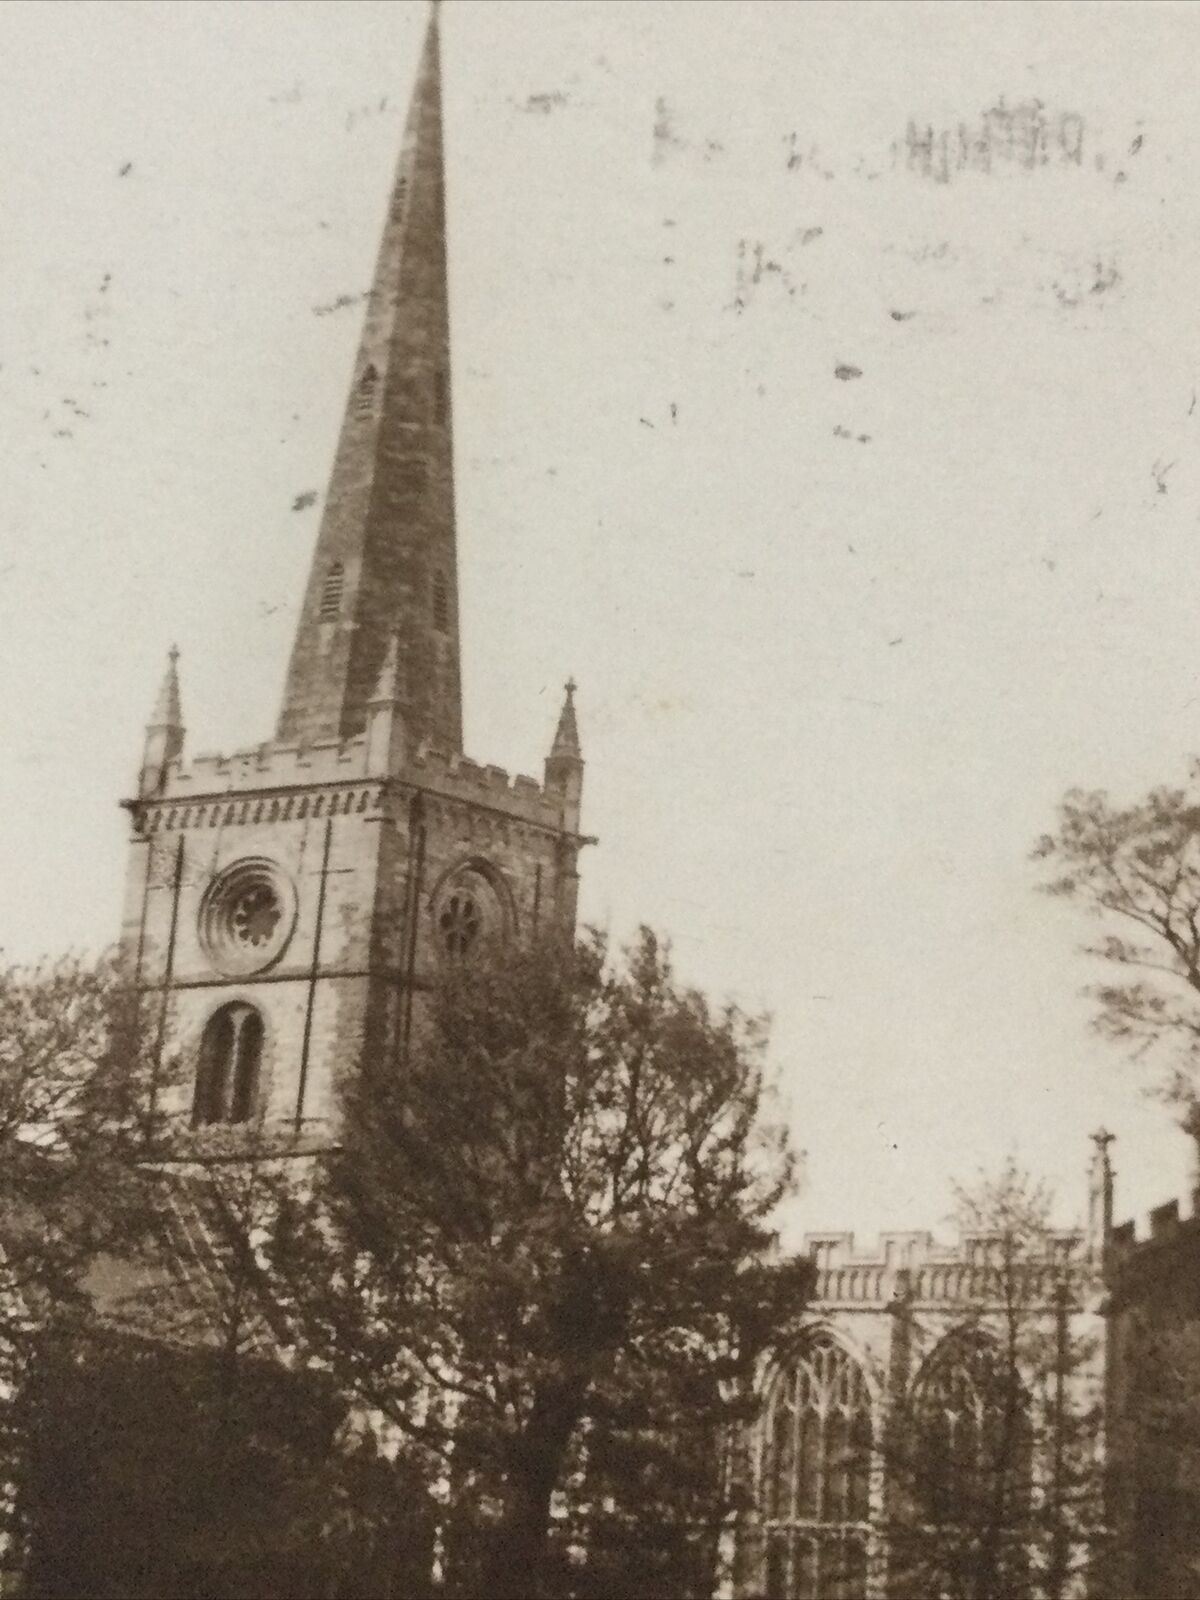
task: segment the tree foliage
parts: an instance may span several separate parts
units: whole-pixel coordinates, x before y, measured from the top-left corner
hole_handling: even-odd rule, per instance
[[[601,939],[538,945],[447,967],[403,1070],[372,1056],[345,1093],[343,1145],[318,1171],[309,1201],[294,1208],[273,1252],[304,1350],[404,1440],[446,1503],[445,1576],[449,1592],[531,1596],[589,1582],[577,1567],[608,1538],[610,1594],[638,1580],[618,1547],[650,1543],[650,1528],[710,1525],[722,1508],[719,1470],[695,1479],[664,1469],[664,1447],[680,1454],[703,1436],[707,1464],[720,1463],[719,1431],[744,1414],[746,1380],[785,1303],[794,1311],[809,1269],[772,1263],[771,1215],[793,1179],[785,1133],[768,1119],[764,1026],[731,1006],[719,1011],[676,981],[668,951],[646,931],[621,961],[610,961]],[[653,1580],[678,1593],[679,1572]]]
[[[16,1404],[29,1445],[21,1496],[30,1519],[19,1592],[54,1600],[210,1600],[411,1600],[423,1592],[429,1569],[429,1517],[420,1487],[405,1477],[403,1467],[346,1438],[346,1407],[323,1374],[297,1374],[273,1356],[248,1358],[232,1368],[223,1352],[204,1345],[179,1346],[95,1330],[49,1343]]]
[[[1090,1312],[1097,1284],[1076,1243],[1050,1227],[1050,1195],[1010,1161],[997,1175],[956,1190],[958,1231],[971,1252],[965,1316],[918,1373],[907,1407],[891,1420],[885,1455],[891,1488],[890,1559],[892,1592],[913,1600],[933,1594],[945,1600],[1063,1600],[1096,1565],[1103,1522],[1103,1487],[1100,1451],[1103,1391],[1098,1326]]]
[[[27,1523],[30,1437],[25,1402],[35,1365],[55,1342],[67,1342],[96,1321],[98,1270],[108,1258],[138,1256],[155,1236],[157,1209],[153,1189],[141,1162],[161,1131],[147,1117],[151,1062],[141,1043],[135,1008],[114,965],[67,958],[30,967],[0,968],[0,1431],[3,1437],[3,1492],[0,1530],[8,1562],[18,1557]]]
[[[146,1230],[146,1185],[138,1163],[155,1134],[146,1122],[148,1072],[128,998],[113,967],[70,958],[30,968],[13,966],[0,970],[0,1346],[14,1356],[47,1319],[88,1312],[88,1271],[104,1251],[135,1246]]]
[[[1099,1032],[1160,1067],[1158,1085],[1170,1100],[1191,1108],[1200,1089],[1200,764],[1192,769],[1188,787],[1156,789],[1130,806],[1116,806],[1103,791],[1071,790],[1062,802],[1057,831],[1041,838],[1033,855],[1048,869],[1043,889],[1074,904],[1100,924],[1100,936],[1084,950],[1104,963],[1112,976],[1088,990],[1096,1003],[1095,1024]]]
[[[166,1104],[174,1073],[155,1025],[113,964],[64,961],[0,972],[0,1440],[3,1444],[0,1564],[20,1572],[21,1593],[67,1596],[321,1596],[321,1600],[417,1594],[413,1576],[429,1571],[429,1514],[420,1487],[347,1430],[349,1408],[325,1375],[287,1365],[285,1324],[262,1250],[293,1185],[269,1138],[254,1134],[230,1148],[186,1134],[150,1106]]]

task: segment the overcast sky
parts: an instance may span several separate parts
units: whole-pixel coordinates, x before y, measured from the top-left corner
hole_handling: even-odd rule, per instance
[[[1200,14],[1193,6],[720,3],[716,0],[449,0],[443,26],[467,742],[477,759],[538,773],[568,672],[576,674],[587,767],[584,914],[623,936],[641,919],[672,934],[685,975],[775,1015],[775,1047],[809,1173],[794,1227],[941,1226],[949,1181],[1015,1152],[1079,1208],[1092,1128],[1113,1126],[1123,1209],[1141,1210],[1187,1186],[1188,1149],[1120,1056],[1088,1034],[1078,925],[1035,892],[1028,851],[1073,783],[1129,795],[1181,775],[1200,744],[1200,205],[1195,103]],[[0,943],[11,958],[109,942],[117,928],[128,793],[166,648],[178,641],[191,751],[249,746],[272,731],[425,16],[421,4],[79,3],[0,6],[0,661],[2,695]]]

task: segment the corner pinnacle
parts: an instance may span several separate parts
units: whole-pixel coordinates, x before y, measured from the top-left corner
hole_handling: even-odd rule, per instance
[[[176,645],[172,644],[168,652],[168,666],[158,693],[148,726],[167,729],[178,729],[182,727],[181,697],[177,667],[180,653]]]
[[[565,696],[551,750],[551,757],[564,756],[579,759],[581,755],[581,750],[574,701],[577,685],[573,677],[568,679],[564,687]]]

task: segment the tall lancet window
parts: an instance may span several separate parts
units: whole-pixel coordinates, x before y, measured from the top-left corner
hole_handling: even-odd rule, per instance
[[[257,1103],[263,1040],[262,1016],[251,1006],[238,1001],[224,1006],[209,1019],[201,1041],[193,1104],[193,1126],[246,1123],[253,1116]]]
[[[869,1522],[869,1480],[873,1437],[870,1395],[862,1369],[850,1355],[828,1335],[820,1333],[809,1338],[789,1364],[776,1375],[768,1396],[763,1421],[759,1503],[765,1532],[765,1594],[769,1600],[860,1600],[866,1583]]]

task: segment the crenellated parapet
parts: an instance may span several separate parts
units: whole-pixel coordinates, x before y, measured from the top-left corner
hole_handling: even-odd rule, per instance
[[[154,792],[130,803],[137,831],[281,821],[380,808],[386,793],[406,795],[419,790],[443,802],[487,809],[514,821],[560,833],[564,830],[563,798],[528,775],[519,774],[423,743],[391,775],[371,773],[366,737],[346,742],[333,741],[304,747],[268,743],[228,755],[206,752],[187,762],[180,756],[166,764]]]
[[[858,1253],[853,1233],[807,1233],[804,1244],[816,1267],[813,1301],[830,1308],[884,1308],[899,1300],[922,1307],[985,1303],[995,1298],[1006,1269],[1001,1238],[989,1233],[966,1233],[953,1245],[941,1245],[926,1231],[883,1233],[874,1252]],[[1084,1234],[1077,1230],[1062,1230],[1048,1234],[1046,1255],[1037,1259],[1024,1258],[1015,1266],[1034,1297],[1051,1296],[1065,1269],[1085,1270]]]
[[[1142,1299],[1149,1289],[1171,1282],[1173,1292],[1181,1288],[1183,1280],[1196,1283],[1200,1260],[1200,1191],[1196,1191],[1183,1203],[1175,1199],[1153,1207],[1144,1218],[1128,1220],[1110,1230],[1105,1255],[1105,1275],[1115,1306]]]
[[[367,774],[364,761],[365,739],[345,743],[331,742],[302,747],[267,743],[227,755],[219,753],[201,753],[189,761],[177,760],[167,767],[161,798],[177,800],[203,795],[276,788],[280,789],[313,786]]]
[[[475,806],[482,804],[518,820],[542,825],[560,832],[564,827],[564,804],[561,796],[528,774],[511,775],[503,768],[493,765],[480,765],[467,757],[423,743],[415,752],[400,776],[446,799],[456,798]]]

